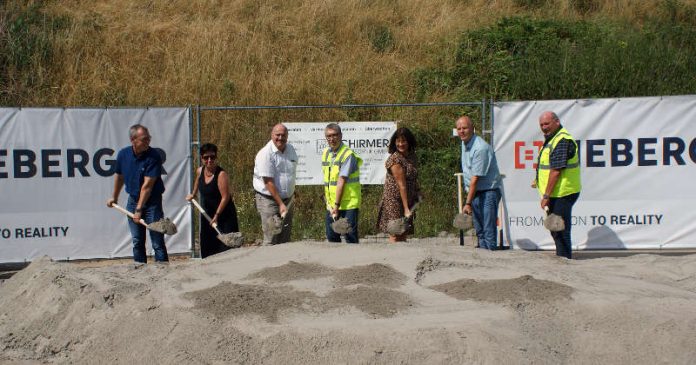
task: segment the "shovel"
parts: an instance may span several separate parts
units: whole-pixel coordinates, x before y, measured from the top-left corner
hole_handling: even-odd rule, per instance
[[[336,216],[332,216],[333,221],[330,226],[334,232],[340,235],[350,234],[353,230],[349,221],[344,217],[337,220]],[[332,210],[327,201],[327,209],[330,214]]]
[[[544,209],[547,215],[544,219],[543,224],[546,229],[552,232],[557,232],[565,230],[565,226],[563,218],[553,213],[549,214],[549,210],[548,206],[545,206]]]
[[[148,224],[141,218],[139,222],[141,224],[147,228],[153,231],[165,234],[170,235],[177,233],[177,228],[175,224],[168,218],[163,218],[155,222]],[[111,207],[130,217],[130,218],[134,218],[134,214],[114,203]]]
[[[408,229],[410,225],[408,220],[412,215],[414,211],[421,201],[419,197],[414,204],[410,209],[411,214],[407,216],[389,221],[386,228],[388,233],[391,235],[402,235]]]
[[[238,248],[243,244],[244,240],[242,235],[240,232],[236,232],[224,234],[217,228],[217,223],[211,223],[211,225],[217,233],[217,239],[219,240],[228,247],[234,248]],[[209,223],[213,220],[211,218],[195,199],[192,199],[191,202],[199,211],[206,219]]]
[[[463,213],[462,198],[462,185],[463,173],[456,173],[455,175],[457,178],[458,196],[458,213],[453,220],[453,226],[461,231],[465,231],[469,230],[473,228],[473,216]],[[460,245],[463,245],[463,237],[460,231]]]
[[[294,195],[290,200],[289,204],[286,205],[287,209],[285,213],[279,216],[275,215],[270,219],[266,221],[266,230],[270,232],[274,235],[281,233],[284,226],[285,218],[286,217],[294,202]]]

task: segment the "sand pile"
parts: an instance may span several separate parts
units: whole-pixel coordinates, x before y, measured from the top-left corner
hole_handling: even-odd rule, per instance
[[[474,300],[495,303],[507,303],[512,304],[533,302],[531,303],[553,302],[564,299],[569,300],[574,289],[568,286],[550,281],[544,280],[538,280],[529,275],[525,275],[519,278],[511,279],[485,280],[479,281],[471,279],[463,279],[447,283],[431,286],[432,289],[443,292],[448,295],[461,300]],[[559,305],[563,303],[553,303]]]
[[[696,355],[696,256],[664,257],[645,255],[568,262],[540,252],[492,252],[459,246],[455,239],[416,241],[401,245],[377,244],[341,245],[307,242],[232,250],[207,259],[138,267],[128,264],[92,268],[40,259],[0,285],[0,363],[16,363],[220,363],[321,364],[330,363],[451,363],[574,364],[597,363],[626,364],[690,364]]]

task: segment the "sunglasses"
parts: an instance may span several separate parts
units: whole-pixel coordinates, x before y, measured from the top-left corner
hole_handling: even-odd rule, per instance
[[[216,155],[206,155],[201,157],[203,161],[204,160],[214,160],[216,159]]]

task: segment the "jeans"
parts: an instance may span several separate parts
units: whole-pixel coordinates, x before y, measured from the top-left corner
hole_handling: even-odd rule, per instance
[[[497,216],[498,206],[501,199],[501,195],[500,190],[496,189],[489,190],[477,191],[471,205],[474,218],[474,227],[478,238],[479,246],[484,249],[497,250]]]
[[[344,217],[348,220],[352,228],[352,232],[345,235],[346,241],[348,243],[359,243],[358,234],[358,217],[359,209],[350,209],[348,210],[339,210],[339,212],[337,220]],[[341,242],[341,236],[332,230],[331,225],[334,221],[329,212],[327,210],[325,224],[327,240],[330,242]]]
[[[572,217],[572,207],[579,197],[579,193],[575,193],[567,196],[549,199],[549,213],[553,213],[563,218],[565,229],[559,232],[551,232],[556,248],[556,255],[572,259],[571,229]]]
[[[132,235],[133,249],[133,257],[135,262],[146,263],[147,259],[145,246],[146,242],[146,228],[141,224],[135,223],[132,219],[128,218],[129,229]],[[148,224],[162,219],[164,215],[162,205],[161,196],[157,197],[151,196],[147,203],[142,208],[141,218]],[[150,230],[150,237],[152,242],[152,246],[155,254],[155,261],[162,262],[168,261],[168,256],[166,247],[164,241],[164,234]],[[127,211],[134,212],[138,202],[129,196],[127,207]]]

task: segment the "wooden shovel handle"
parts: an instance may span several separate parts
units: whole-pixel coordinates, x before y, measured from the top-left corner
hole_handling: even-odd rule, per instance
[[[115,203],[113,203],[111,207],[117,210],[131,218],[135,217],[134,216],[134,214]],[[144,220],[144,219],[141,218],[139,222],[140,223],[146,227],[148,226]]]

